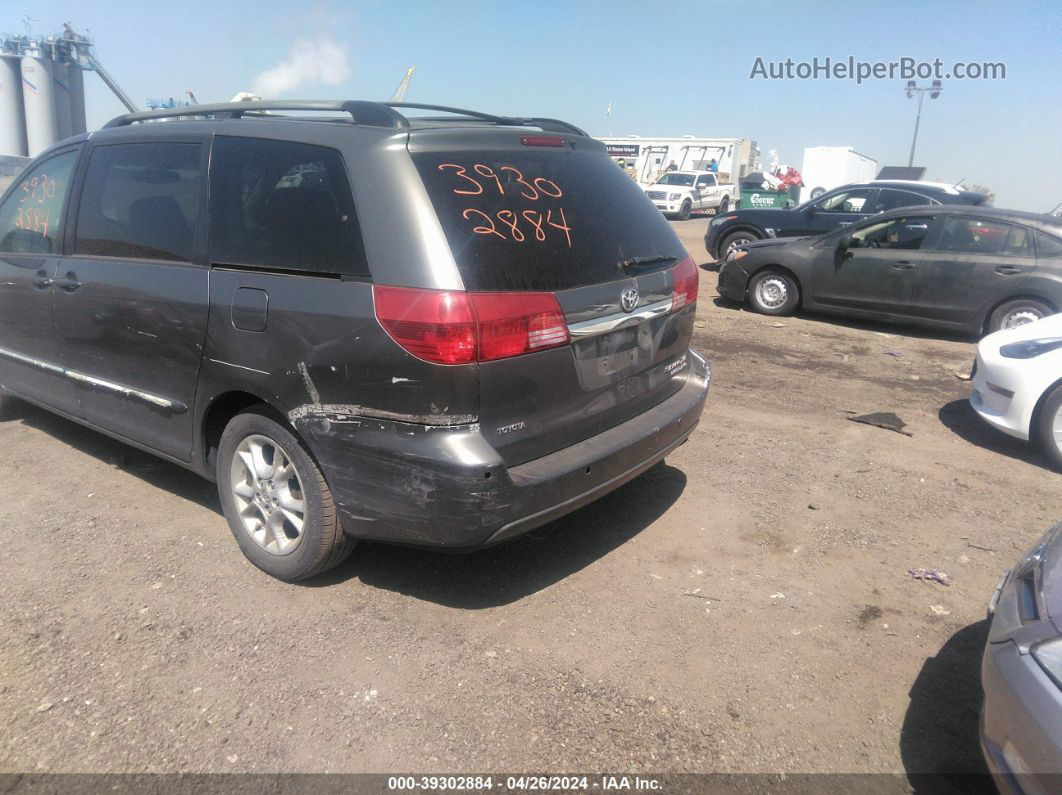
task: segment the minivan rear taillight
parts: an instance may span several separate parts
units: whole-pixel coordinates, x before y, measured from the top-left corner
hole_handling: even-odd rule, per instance
[[[486,361],[520,355],[525,353],[569,344],[569,334],[563,313],[555,296],[547,293],[469,293],[478,324],[479,336],[479,361]]]
[[[568,344],[570,339],[564,315],[553,293],[522,292],[514,293],[475,293],[430,290],[374,285],[375,311],[379,323],[403,349],[421,359],[442,364],[463,364],[511,357]]]
[[[673,274],[674,282],[671,312],[676,312],[684,307],[695,303],[698,295],[699,275],[692,255],[687,255],[674,269]]]
[[[462,292],[436,291],[394,287],[373,286],[376,317],[387,332],[401,347],[418,358],[442,364],[461,364],[476,361],[476,326],[467,294]]]

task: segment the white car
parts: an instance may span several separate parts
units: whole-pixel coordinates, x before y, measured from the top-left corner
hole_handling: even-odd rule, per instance
[[[980,341],[973,376],[973,392],[969,400],[975,411],[992,426],[1012,436],[1037,443],[1058,468],[1062,468],[1062,314],[1054,314],[1036,321],[988,335]]]

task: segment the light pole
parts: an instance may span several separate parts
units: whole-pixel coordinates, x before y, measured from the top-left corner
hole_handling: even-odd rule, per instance
[[[906,89],[906,96],[911,99],[917,92],[918,98],[918,107],[914,132],[908,163],[908,167],[912,167],[920,121],[923,100],[925,92],[929,92],[931,100],[937,98],[942,91],[942,85],[940,79],[933,81],[930,87],[918,87],[913,80],[907,82]]]

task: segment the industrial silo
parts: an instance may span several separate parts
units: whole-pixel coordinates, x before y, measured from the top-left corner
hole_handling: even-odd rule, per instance
[[[23,120],[23,103],[21,87],[21,71],[18,57],[1,56],[0,61],[0,155],[17,156],[27,156],[27,146],[25,130]]]
[[[86,115],[83,70],[76,64],[70,64],[69,69],[69,83],[71,104],[72,134],[76,135],[86,132]]]
[[[54,82],[54,96],[56,112],[57,139],[61,140],[69,137],[73,134],[72,115],[72,101],[70,83],[70,77],[71,67],[66,63],[57,61],[52,63]]]
[[[52,61],[44,57],[32,56],[23,56],[21,60],[21,72],[28,155],[33,157],[56,142],[58,138],[58,131]]]

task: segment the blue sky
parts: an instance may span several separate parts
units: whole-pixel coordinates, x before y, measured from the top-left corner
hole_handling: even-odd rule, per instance
[[[906,165],[917,101],[904,98],[903,81],[769,81],[748,79],[756,56],[771,60],[824,58],[892,61],[906,55],[924,61],[1000,61],[1006,64],[1005,81],[947,81],[941,98],[925,102],[916,160],[935,179],[985,184],[996,192],[996,205],[1047,212],[1062,200],[1062,89],[1061,4],[1054,2],[1007,4],[980,2],[717,2],[713,0],[662,2],[511,0],[436,3],[396,0],[301,3],[278,0],[141,0],[133,2],[55,0],[34,6],[0,2],[0,30],[23,33],[26,12],[37,18],[37,33],[57,32],[65,20],[94,36],[98,58],[138,104],[153,96],[180,96],[190,87],[202,101],[226,100],[289,55],[297,38],[329,38],[348,54],[349,76],[337,85],[304,85],[288,96],[386,99],[409,66],[417,66],[408,99],[498,112],[563,117],[598,135],[751,137],[799,168],[805,146],[849,145],[885,164]],[[95,75],[85,75],[90,128],[124,110]]]

